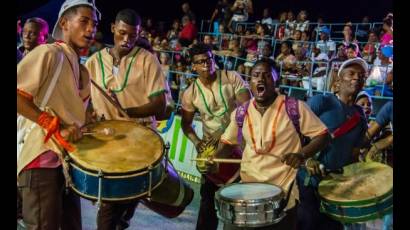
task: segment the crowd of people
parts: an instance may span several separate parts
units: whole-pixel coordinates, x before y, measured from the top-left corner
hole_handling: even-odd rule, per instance
[[[243,126],[245,145],[244,158],[248,163],[242,164],[241,179],[245,182],[261,181],[281,185],[291,198],[287,206],[288,216],[277,229],[285,229],[297,223],[298,229],[343,229],[342,225],[319,212],[319,201],[316,192],[321,173],[320,164],[330,169],[340,168],[364,158],[377,159],[391,165],[393,133],[392,102],[388,102],[377,113],[373,122],[369,117],[375,113],[372,109],[372,97],[379,96],[393,98],[393,15],[389,13],[382,21],[381,28],[371,26],[366,16],[360,24],[344,22],[341,38],[333,38],[337,31],[332,31],[332,26],[319,17],[316,24],[309,20],[307,11],[301,9],[296,18],[291,10],[280,13],[277,19],[271,17],[271,9],[265,8],[261,17],[254,15],[252,0],[219,1],[208,22],[209,28],[204,29],[187,2],[181,6],[183,14],[181,19],[174,19],[167,30],[152,18],[140,19],[134,10],[126,9],[119,12],[112,26],[114,45],[105,44],[103,34],[96,31],[100,15],[94,4],[80,0],[67,0],[63,5],[51,37],[47,21],[40,18],[29,18],[22,25],[17,21],[17,85],[18,113],[31,121],[23,126],[27,128],[34,123],[39,124],[33,132],[47,140],[55,138],[46,145],[34,144],[41,141],[32,134],[24,139],[32,148],[22,148],[18,162],[18,219],[23,218],[30,229],[42,229],[44,223],[54,226],[66,225],[71,229],[81,229],[79,201],[72,193],[62,193],[65,175],[61,147],[68,151],[73,147],[65,140],[76,141],[82,137],[80,127],[92,120],[91,113],[109,120],[134,119],[140,124],[152,126],[156,117],[166,119],[172,111],[181,114],[183,132],[194,144],[199,154],[210,143],[220,143],[216,155],[225,156],[233,151],[232,146],[237,144],[238,126],[234,116],[240,104],[248,113],[247,126]],[[119,204],[104,204],[98,213],[98,229],[126,229],[138,202]],[[213,199],[218,186],[206,176],[201,188],[201,199],[197,229],[216,229],[218,224]],[[262,127],[277,126],[277,119],[261,119],[267,117],[287,116],[280,106],[297,103],[300,115],[300,128],[289,122],[275,132],[262,133]],[[306,95],[307,102],[288,102],[284,94],[292,87],[329,94]],[[67,61],[63,62],[60,78],[66,78],[68,83],[51,80],[53,69],[60,53],[64,53]],[[114,95],[118,108],[107,102],[94,87],[90,89],[89,78]],[[30,176],[38,181],[49,179],[46,192],[24,185]],[[356,115],[357,120],[348,134],[337,134],[338,126]],[[204,137],[199,138],[191,126],[196,113],[204,126]],[[58,97],[46,98],[40,83],[56,89]],[[215,164],[208,164],[198,168],[205,176]],[[287,171],[266,169],[267,163],[281,169],[289,167]],[[384,224],[392,227],[390,216],[386,216]],[[310,143],[302,144],[301,136],[309,137]],[[264,157],[269,154],[280,155],[282,159]],[[268,147],[261,141],[273,139]],[[118,83],[117,73],[124,73]],[[306,161],[306,168],[297,170]],[[237,229],[228,224],[225,229]],[[41,201],[40,195],[51,202]],[[249,18],[259,19],[250,23]],[[139,64],[132,65],[137,58]],[[92,106],[87,105],[91,97]],[[352,229],[358,226],[346,225]],[[138,77],[128,79],[129,75]],[[48,110],[46,104],[54,109]],[[46,167],[48,171],[39,170]]]

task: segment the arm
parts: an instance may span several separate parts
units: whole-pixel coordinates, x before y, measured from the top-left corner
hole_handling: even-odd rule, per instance
[[[194,119],[194,112],[187,111],[183,109],[181,110],[182,114],[182,121],[181,119],[183,133],[189,138],[196,148],[201,142],[201,140],[197,135],[192,127],[193,117]]]
[[[211,17],[210,22],[212,23],[213,22],[215,18],[218,13],[218,9],[215,9]]]
[[[134,118],[139,118],[151,116],[158,116],[158,117],[162,116],[165,111],[166,103],[165,95],[166,94],[162,93],[160,95],[149,97],[150,102],[141,106],[137,107],[129,108],[125,109],[127,114],[131,117]]]
[[[253,5],[251,0],[248,0],[247,9],[248,7],[248,12],[249,14],[253,14]]]

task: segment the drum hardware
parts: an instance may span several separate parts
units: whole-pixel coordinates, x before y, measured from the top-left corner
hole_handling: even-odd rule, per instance
[[[165,146],[165,172],[168,173],[168,167],[169,157],[169,153],[170,145],[168,141]]]
[[[151,164],[149,167],[148,165],[149,175],[149,183],[147,197],[148,200],[151,200],[152,183],[152,168],[153,168]]]
[[[97,210],[99,210],[101,206],[101,201],[102,187],[103,173],[101,169],[98,172],[98,191],[97,206]]]

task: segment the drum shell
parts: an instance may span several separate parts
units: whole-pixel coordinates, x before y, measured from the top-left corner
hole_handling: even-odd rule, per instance
[[[283,192],[277,196],[269,198],[262,199],[246,200],[236,200],[225,197],[221,195],[222,188],[217,191],[215,195],[215,206],[217,210],[217,215],[220,220],[226,223],[232,224],[239,227],[259,227],[271,225],[279,222],[284,216],[283,210],[280,210],[280,205],[284,198]]]
[[[150,171],[151,171],[152,185],[152,190],[161,184],[163,176],[164,170],[163,166],[159,163],[158,163],[150,170],[146,168],[135,172],[131,174],[103,174],[101,190],[101,200],[105,202],[113,202],[133,200],[144,196],[148,194]],[[97,172],[89,170],[77,165],[75,162],[70,162],[70,171],[71,179],[73,183],[71,188],[79,195],[85,198],[93,201],[98,200],[99,176]]]

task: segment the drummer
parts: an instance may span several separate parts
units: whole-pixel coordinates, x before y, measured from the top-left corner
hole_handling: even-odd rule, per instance
[[[343,62],[339,69],[336,81],[336,90],[335,94],[317,95],[308,100],[308,104],[312,110],[329,129],[333,137],[329,145],[315,157],[307,162],[310,167],[318,168],[321,163],[327,168],[333,170],[341,168],[357,161],[367,127],[366,117],[361,107],[355,104],[355,99],[357,95],[362,89],[368,68],[366,62],[360,58],[354,58]],[[302,230],[339,229],[343,229],[343,225],[327,216],[319,211],[320,203],[320,198],[318,197],[317,188],[320,181],[320,175],[316,176],[309,176],[305,169],[301,169],[298,173],[297,182],[300,194],[300,205],[298,211],[298,228]]]
[[[182,99],[182,128],[184,133],[194,144],[198,153],[202,151],[205,146],[205,143],[211,140],[218,141],[224,130],[229,125],[230,112],[234,109],[237,104],[242,104],[250,99],[250,95],[248,87],[242,79],[239,74],[233,71],[224,71],[215,69],[215,63],[211,48],[205,44],[199,43],[191,48],[190,53],[193,63],[192,67],[199,75],[198,79],[185,90]],[[196,229],[204,229],[217,230],[218,222],[214,205],[214,196],[219,187],[204,175],[200,190],[201,197],[200,206],[197,222]],[[199,111],[203,125],[204,138],[200,139],[192,128],[192,124],[196,109]]]
[[[300,118],[298,121],[301,134],[311,138],[311,142],[302,147],[301,139],[285,108],[285,96],[276,94],[275,86],[278,82],[278,76],[273,62],[262,60],[256,62],[251,71],[250,87],[254,97],[248,104],[246,116],[243,119],[243,124],[242,128],[243,138],[246,144],[241,165],[240,175],[243,182],[260,182],[272,184],[280,186],[288,197],[288,202],[286,208],[287,216],[279,223],[274,226],[267,227],[270,229],[295,229],[296,220],[297,186],[293,186],[296,175],[297,169],[305,160],[327,145],[329,137],[326,126],[315,116],[304,102],[295,99],[293,105],[298,107]],[[233,146],[238,144],[238,127],[236,109],[231,114],[231,121],[221,138],[221,144],[215,157],[224,158],[226,154]],[[230,225],[225,225],[223,229],[238,229],[240,228]]]
[[[85,0],[66,0],[61,7],[52,36],[58,43],[40,45],[28,54],[17,66],[17,113],[29,121],[17,133],[25,132],[26,136],[19,156],[17,160],[17,172],[18,186],[22,196],[22,214],[27,229],[65,229],[82,230],[81,223],[80,198],[71,192],[64,192],[65,182],[64,176],[68,176],[67,171],[63,171],[63,150],[73,151],[73,147],[67,141],[75,141],[81,138],[82,134],[80,128],[86,122],[86,112],[85,105],[88,101],[90,92],[89,77],[85,68],[80,65],[79,60],[80,49],[89,47],[96,31],[96,27],[98,22],[95,5]],[[61,71],[56,70],[61,62]],[[42,103],[46,103],[45,108],[40,108]],[[51,93],[47,100],[47,91]],[[52,78],[56,82],[53,87]]]
[[[141,29],[141,20],[139,15],[132,9],[124,9],[117,13],[115,21],[111,26],[111,30],[114,35],[114,48],[105,48],[95,53],[89,58],[85,64],[90,73],[91,77],[98,85],[111,94],[114,93],[120,105],[131,119],[141,124],[155,128],[155,116],[160,116],[164,113],[166,104],[165,93],[165,77],[162,72],[160,64],[155,56],[145,49],[134,46],[137,40]],[[106,229],[123,229],[128,227],[138,201],[134,201],[127,203],[107,203],[102,205],[99,211],[97,219],[97,226],[99,230]],[[104,116],[106,120],[130,120],[121,115],[118,111],[95,87],[91,87],[91,98],[93,107],[98,117]]]

